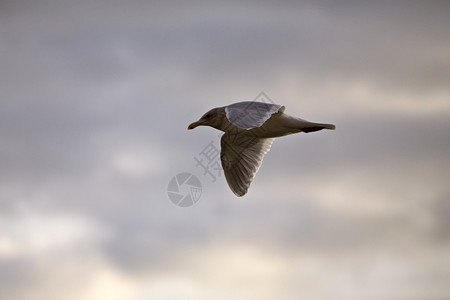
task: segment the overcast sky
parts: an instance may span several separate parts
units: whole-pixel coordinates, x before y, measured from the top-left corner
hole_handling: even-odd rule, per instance
[[[106,1],[17,0],[0,2],[0,299],[442,299],[450,297],[450,117],[450,1],[372,1],[198,2]],[[222,173],[214,183],[193,160],[210,143],[220,145],[219,131],[203,127],[187,132],[186,127],[211,108],[254,98],[263,92],[274,102],[286,106],[286,113],[313,121],[337,124],[337,130],[294,135],[276,139],[246,196],[235,198]],[[169,179],[183,171],[196,175],[203,186],[199,203],[187,208],[176,207],[167,196]]]

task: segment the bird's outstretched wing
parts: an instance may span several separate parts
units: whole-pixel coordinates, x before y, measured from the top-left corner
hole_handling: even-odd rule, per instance
[[[243,102],[235,103],[225,107],[226,116],[229,121],[234,125],[242,129],[251,129],[260,126],[266,122],[271,116],[279,111],[284,111],[284,106],[279,105],[275,104],[252,101],[245,101]]]
[[[274,139],[272,138],[262,139],[249,135],[224,133],[221,139],[221,160],[226,179],[229,186],[233,193],[239,196],[245,195],[256,173],[261,165],[264,155],[269,151]]]

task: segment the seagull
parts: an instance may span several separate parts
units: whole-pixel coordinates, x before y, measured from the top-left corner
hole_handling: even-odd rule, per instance
[[[285,107],[277,104],[254,101],[244,101],[221,107],[214,108],[205,113],[198,121],[191,123],[188,127],[188,131],[199,126],[209,126],[225,132],[221,138],[221,151],[220,156],[223,170],[228,184],[231,190],[236,196],[240,197],[246,194],[251,183],[255,175],[261,166],[264,155],[269,151],[274,139],[274,138],[302,132],[307,133],[318,131],[324,129],[334,130],[336,126],[332,124],[316,123],[307,121],[284,113]]]

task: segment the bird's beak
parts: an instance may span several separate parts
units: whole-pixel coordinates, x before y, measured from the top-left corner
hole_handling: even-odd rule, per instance
[[[194,122],[189,125],[187,129],[190,130],[195,128],[200,125],[202,124],[198,121],[196,122]]]

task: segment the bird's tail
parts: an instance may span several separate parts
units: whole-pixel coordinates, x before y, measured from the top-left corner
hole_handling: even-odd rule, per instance
[[[283,114],[278,120],[284,128],[286,128],[290,133],[303,132],[307,133],[312,132],[318,131],[324,129],[334,130],[336,125],[323,123],[318,123],[312,122],[302,119]]]
[[[336,126],[332,124],[317,123],[313,123],[311,122],[302,128],[302,131],[306,133],[318,131],[323,129],[334,130],[335,130]]]

